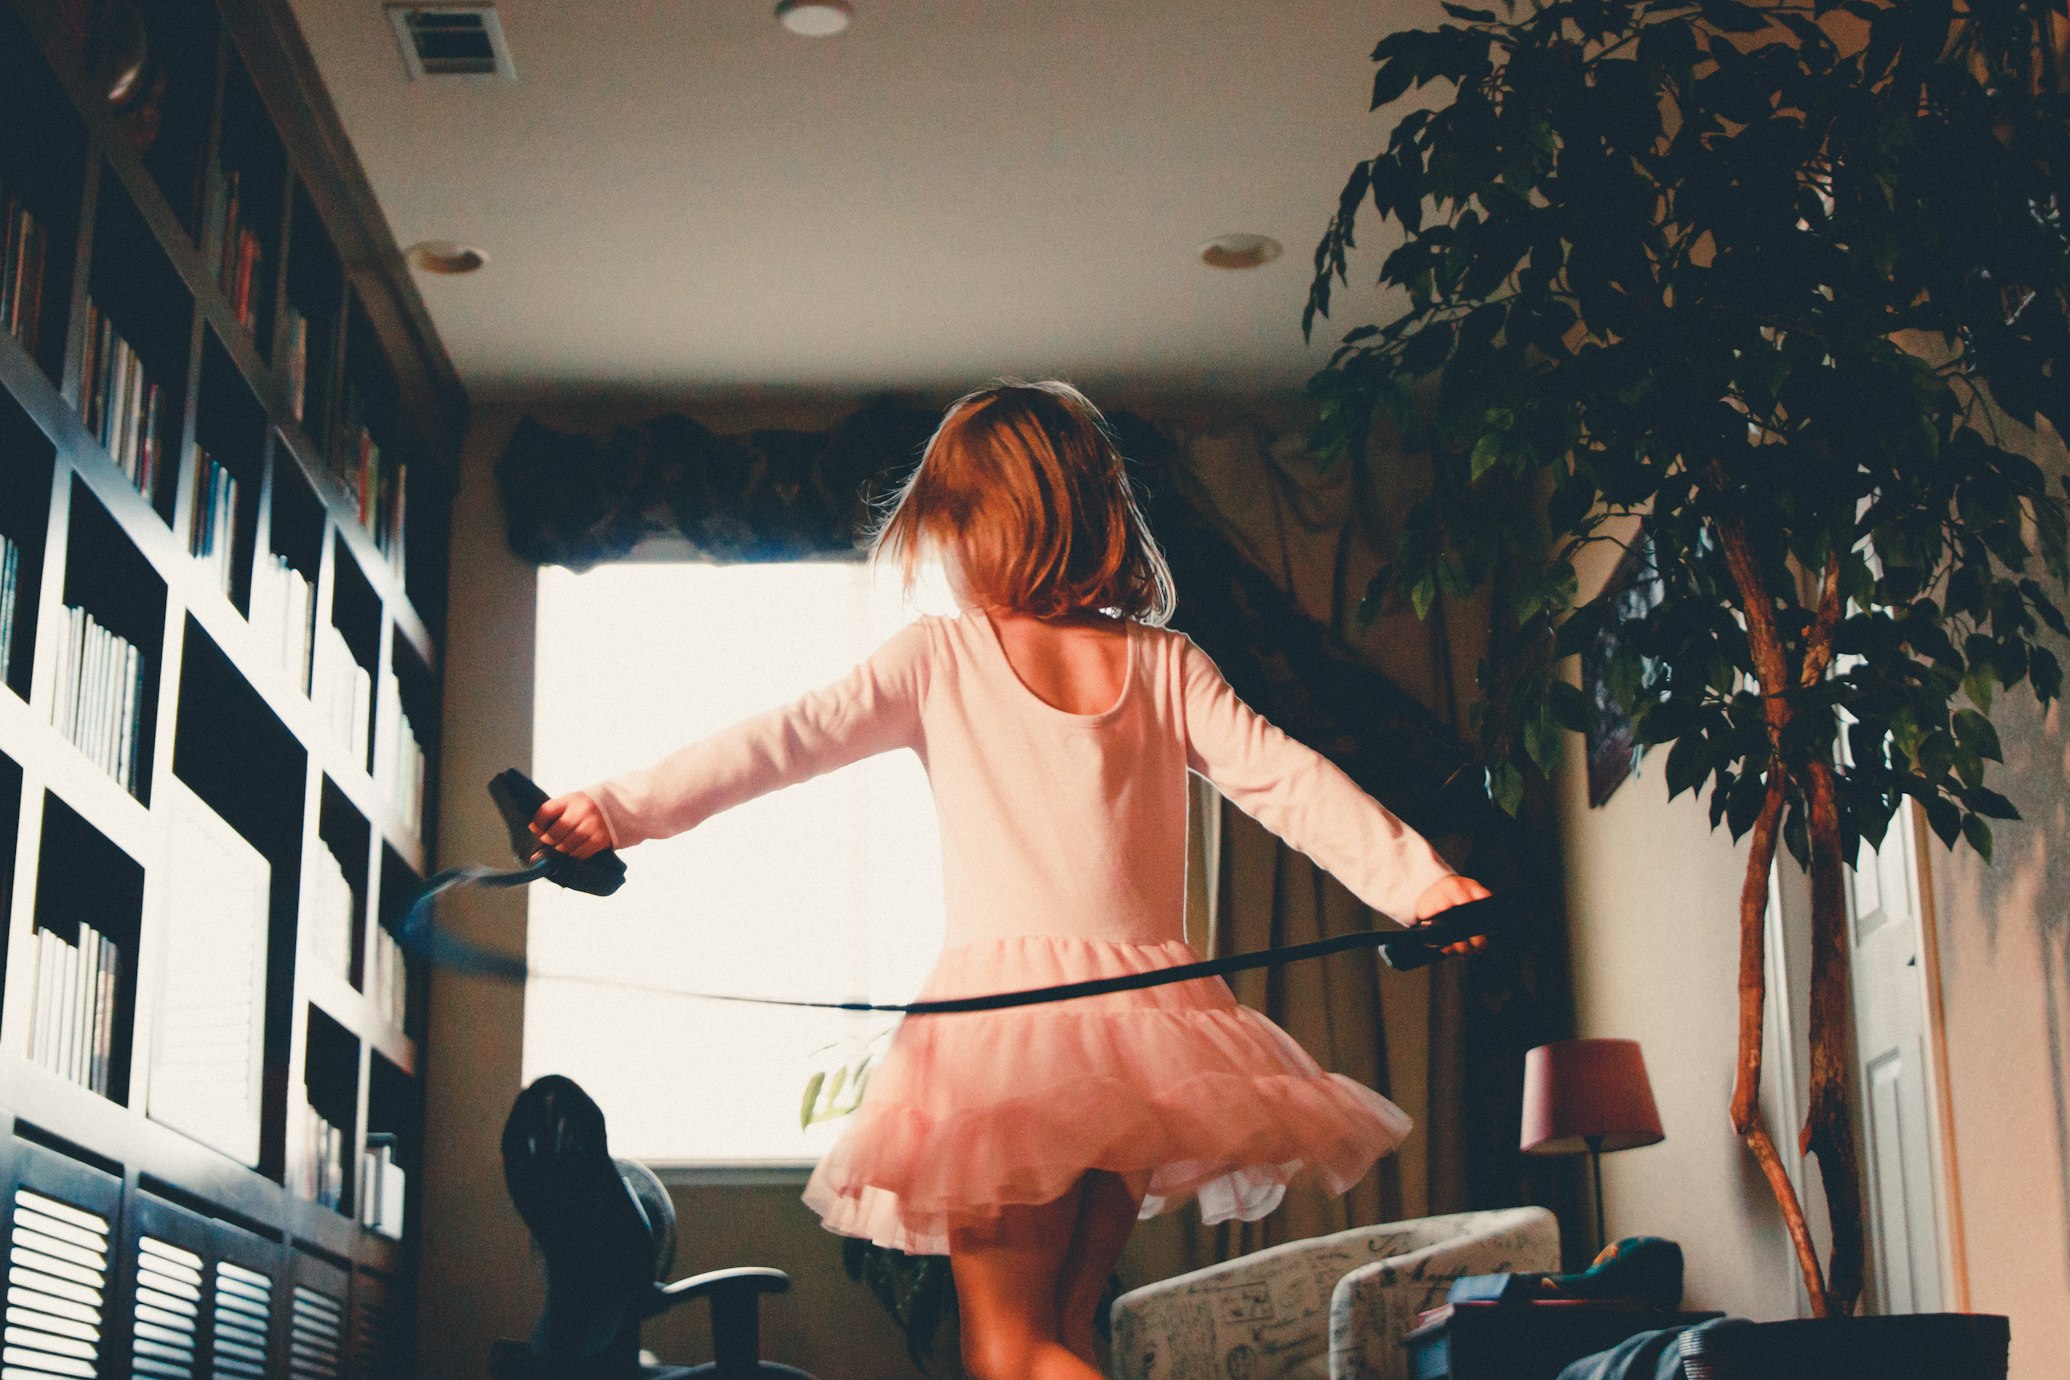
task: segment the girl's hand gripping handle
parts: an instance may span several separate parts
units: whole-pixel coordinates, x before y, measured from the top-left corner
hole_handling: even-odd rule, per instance
[[[1471,878],[1456,874],[1439,879],[1424,891],[1416,903],[1415,914],[1418,925],[1425,924],[1441,912],[1457,905],[1486,898],[1491,894],[1487,888]],[[1481,951],[1487,947],[1486,937],[1477,935],[1445,947],[1442,951],[1449,956]]]
[[[577,859],[586,859],[614,845],[603,812],[588,794],[578,791],[549,799],[537,809],[530,826],[531,832],[545,847]],[[535,860],[541,853],[536,852],[532,856]]]

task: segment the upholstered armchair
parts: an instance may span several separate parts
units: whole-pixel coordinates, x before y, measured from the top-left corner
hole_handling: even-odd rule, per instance
[[[1114,1380],[1407,1380],[1407,1358],[1399,1343],[1423,1311],[1443,1304],[1452,1280],[1462,1275],[1515,1271],[1554,1271],[1560,1267],[1557,1222],[1545,1208],[1530,1207],[1458,1214],[1355,1229],[1273,1247],[1127,1292],[1112,1305]]]

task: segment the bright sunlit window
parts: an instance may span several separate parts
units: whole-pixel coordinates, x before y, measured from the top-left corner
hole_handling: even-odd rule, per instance
[[[707,1001],[655,991],[660,988],[841,1001],[910,1000],[939,950],[943,928],[937,829],[924,773],[915,754],[901,749],[770,794],[682,834],[627,850],[628,884],[608,900],[547,886],[531,888],[523,1078],[563,1072],[583,1085],[605,1110],[613,1153],[654,1163],[775,1165],[814,1162],[844,1126],[838,1118],[800,1129],[806,1083],[880,1049],[896,1017]],[[678,747],[838,678],[919,613],[952,610],[938,579],[903,601],[894,572],[838,562],[746,565],[622,562],[583,573],[540,571],[533,778],[557,794],[651,762]]]

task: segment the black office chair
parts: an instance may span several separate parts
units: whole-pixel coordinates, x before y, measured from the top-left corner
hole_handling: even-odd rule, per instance
[[[789,1289],[789,1277],[776,1268],[746,1267],[714,1271],[662,1285],[676,1254],[676,1220],[673,1204],[658,1176],[638,1162],[609,1156],[602,1110],[572,1079],[550,1074],[524,1089],[514,1104],[501,1137],[506,1186],[546,1262],[546,1301],[531,1341],[499,1340],[491,1350],[492,1380],[814,1380],[804,1371],[759,1357],[758,1298]],[[700,1296],[711,1299],[714,1360],[698,1366],[650,1366],[641,1361],[640,1328],[644,1320]]]

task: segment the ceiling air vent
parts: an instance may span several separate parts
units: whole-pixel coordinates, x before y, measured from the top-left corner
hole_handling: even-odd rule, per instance
[[[496,12],[491,4],[446,4],[442,5],[389,5],[387,9],[410,80],[428,77],[516,78]]]

